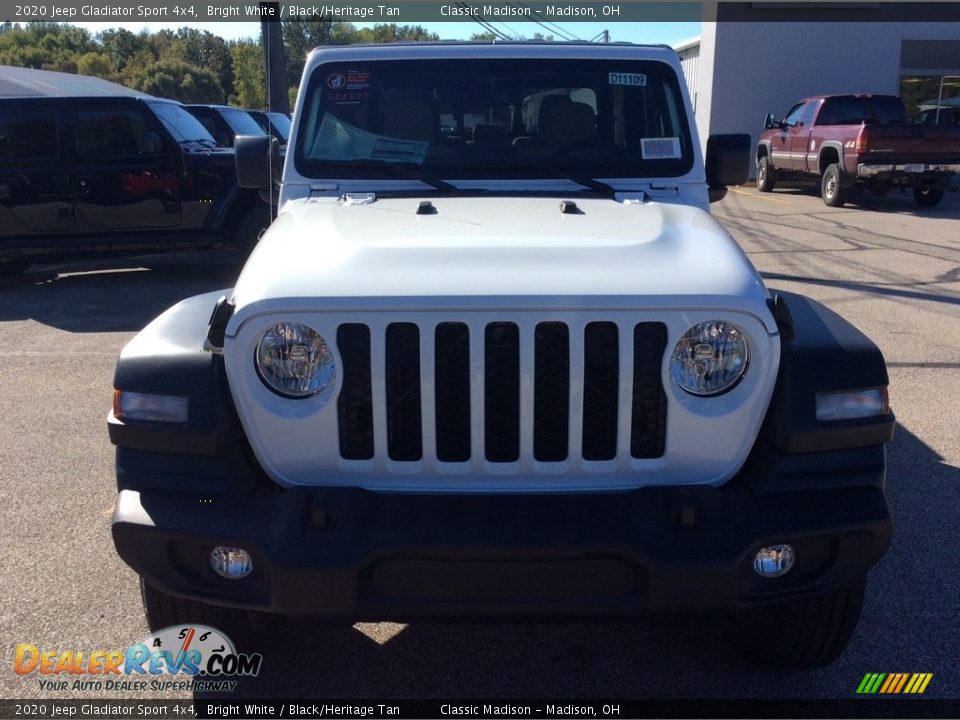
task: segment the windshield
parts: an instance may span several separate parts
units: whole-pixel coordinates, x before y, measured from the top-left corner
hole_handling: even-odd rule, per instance
[[[267,114],[274,129],[279,133],[280,137],[285,141],[289,138],[291,123],[290,119],[282,113],[275,112],[271,112]]]
[[[154,112],[168,130],[178,142],[205,140],[213,143],[214,139],[207,129],[192,115],[181,106],[171,103],[149,103]]]
[[[667,64],[649,61],[537,59],[427,60],[337,63],[320,66],[312,75],[300,119],[295,160],[298,170],[307,177],[396,177],[385,164],[416,166],[439,178],[554,178],[559,176],[622,177],[659,177],[683,175],[693,166],[692,144],[676,74]]]
[[[220,108],[219,111],[230,126],[237,135],[262,135],[266,134],[259,124],[244,110],[228,108]]]

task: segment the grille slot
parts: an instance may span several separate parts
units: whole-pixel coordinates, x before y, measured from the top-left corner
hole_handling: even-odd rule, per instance
[[[435,406],[437,459],[443,462],[463,462],[469,460],[471,456],[469,330],[465,323],[439,323],[435,332]]]
[[[534,458],[539,462],[567,460],[569,447],[570,347],[568,325],[560,322],[544,322],[537,325],[535,331],[534,400]]]
[[[631,429],[631,456],[637,459],[662,457],[665,451],[667,404],[661,373],[661,365],[667,342],[667,330],[663,322],[638,323],[634,329],[634,374]]]
[[[619,396],[619,353],[618,330],[614,322],[592,322],[586,326],[584,340],[583,433],[583,459],[588,460],[608,460],[616,457]]]
[[[387,326],[385,352],[385,380],[388,451],[389,459],[401,461],[419,461],[422,456],[421,397],[419,343],[419,327],[412,323],[393,323]]]
[[[341,457],[346,459],[363,460],[372,458],[374,454],[373,420],[371,386],[370,330],[365,324],[341,324],[337,331],[337,344],[343,364],[343,385],[338,399],[339,443]]]
[[[489,462],[516,462],[519,458],[520,375],[519,356],[519,331],[516,323],[496,322],[487,324],[485,331],[484,394],[485,424],[485,456]]]

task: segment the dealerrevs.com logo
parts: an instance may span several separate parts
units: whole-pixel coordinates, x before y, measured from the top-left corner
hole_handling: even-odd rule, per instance
[[[44,649],[30,643],[19,643],[14,652],[14,672],[21,676],[37,676],[42,691],[98,690],[143,692],[149,690],[163,691],[176,690],[216,692],[231,692],[237,687],[239,677],[252,677],[259,674],[263,659],[261,654],[238,653],[232,641],[217,629],[202,625],[185,625],[165,628],[122,650],[102,650]]]

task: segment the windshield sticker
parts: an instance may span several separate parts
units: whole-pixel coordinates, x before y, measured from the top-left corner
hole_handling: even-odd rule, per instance
[[[613,85],[625,86],[642,87],[646,86],[646,78],[645,74],[635,73],[611,72],[608,77],[608,84]]]
[[[643,159],[677,159],[681,158],[680,142],[678,137],[673,137],[669,138],[641,138],[641,154]]]
[[[385,162],[423,164],[430,146],[429,141],[417,141],[383,137],[348,124],[326,112],[311,148],[311,159],[337,161],[376,160]]]
[[[338,72],[332,73],[327,77],[326,82],[330,103],[338,105],[349,105],[358,104],[369,100],[370,76],[369,72],[357,70],[348,70],[345,74]]]

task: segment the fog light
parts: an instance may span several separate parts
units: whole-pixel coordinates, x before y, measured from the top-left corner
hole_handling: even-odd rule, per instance
[[[789,572],[795,563],[795,553],[791,545],[786,544],[764,547],[758,551],[754,560],[754,569],[757,574],[766,578],[774,578],[782,576]]]
[[[210,559],[211,565],[217,574],[227,579],[239,579],[249,575],[253,568],[252,559],[248,552],[239,548],[218,546],[211,552]]]

